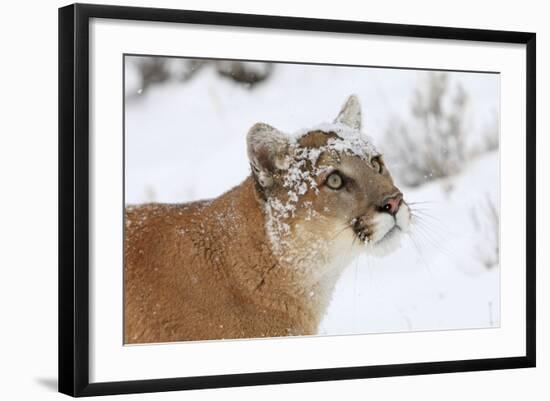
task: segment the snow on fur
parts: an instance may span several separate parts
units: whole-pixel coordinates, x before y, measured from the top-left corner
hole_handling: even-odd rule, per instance
[[[339,155],[345,154],[358,157],[369,162],[375,156],[379,154],[372,142],[365,134],[342,123],[324,123],[311,128],[298,131],[290,137],[289,158],[288,168],[284,171],[283,182],[283,187],[288,189],[286,199],[280,199],[273,196],[269,197],[265,205],[266,218],[266,230],[270,239],[273,251],[280,256],[284,251],[291,232],[290,225],[285,221],[294,216],[299,199],[310,190],[318,193],[316,178],[327,170],[328,166],[323,166],[318,163],[320,156],[326,152],[335,152]],[[325,146],[317,147],[304,147],[298,144],[300,139],[310,133],[317,131],[321,131],[327,134],[332,133],[336,134],[338,138],[330,138]],[[302,204],[306,209],[306,215],[309,220],[316,215],[312,207],[312,202]]]

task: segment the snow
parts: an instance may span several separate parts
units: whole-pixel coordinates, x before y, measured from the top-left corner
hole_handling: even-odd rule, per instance
[[[372,68],[362,69],[305,65],[275,65],[272,77],[250,89],[226,79],[220,79],[213,69],[204,68],[185,83],[172,82],[150,86],[138,96],[129,96],[126,105],[125,167],[126,173],[125,203],[130,204],[149,202],[181,202],[215,197],[240,183],[250,172],[246,151],[246,133],[256,122],[265,122],[286,133],[304,134],[303,127],[334,127],[347,136],[349,131],[332,123],[349,94],[356,94],[361,102],[365,137],[362,151],[350,144],[349,137],[345,138],[347,150],[363,152],[367,143],[371,146],[366,154],[392,151],[385,148],[383,133],[393,117],[407,117],[415,86],[430,73],[421,71]],[[330,306],[320,328],[320,334],[336,334],[497,327],[500,323],[499,267],[484,266],[481,244],[494,239],[494,232],[484,215],[488,201],[498,207],[498,153],[494,152],[482,155],[467,165],[458,176],[424,185],[414,189],[400,187],[414,212],[419,215],[409,237],[403,238],[401,249],[381,259],[364,254],[346,269],[338,283]],[[453,73],[450,80],[462,83],[470,98],[470,141],[476,142],[498,108],[498,75]],[[127,95],[141,90],[136,72],[127,62]],[[288,187],[298,197],[312,181],[301,178]],[[320,154],[309,151],[303,158],[314,162]],[[272,206],[281,213],[291,212],[282,204]]]
[[[361,157],[362,159],[369,160],[378,153],[373,143],[372,139],[368,138],[363,132],[351,128],[341,123],[323,123],[309,128],[298,131],[292,137],[298,139],[309,132],[320,131],[328,133],[331,132],[336,134],[339,138],[332,138],[327,141],[327,145],[318,149],[308,149],[309,153],[309,157],[314,165],[319,154],[327,150],[333,150]]]

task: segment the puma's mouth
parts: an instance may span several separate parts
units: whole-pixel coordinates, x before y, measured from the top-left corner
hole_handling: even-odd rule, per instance
[[[369,225],[362,223],[362,218],[357,218],[353,220],[352,225],[353,230],[358,238],[363,242],[367,243],[377,244],[390,239],[400,234],[403,230],[400,226],[396,223],[390,228],[381,236],[379,235],[375,235],[374,229],[369,229]]]
[[[352,220],[351,226],[357,238],[362,242],[372,248],[393,248],[400,243],[400,237],[408,228],[410,220],[410,213],[407,207],[402,207],[395,216],[385,213],[379,213],[372,216],[361,216]]]

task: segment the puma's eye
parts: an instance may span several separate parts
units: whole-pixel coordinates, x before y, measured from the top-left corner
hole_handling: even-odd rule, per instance
[[[383,165],[379,157],[375,157],[372,161],[372,165],[375,170],[376,171],[381,174],[383,171]]]
[[[332,189],[336,190],[340,189],[343,185],[344,181],[340,174],[336,172],[335,172],[331,174],[330,174],[326,180],[326,184]]]

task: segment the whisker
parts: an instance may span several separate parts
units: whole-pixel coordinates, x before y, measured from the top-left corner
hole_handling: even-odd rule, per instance
[[[411,214],[413,217],[413,223],[422,223],[432,230],[437,229],[438,231],[436,234],[447,236],[452,234],[448,229],[446,225],[437,218],[423,213],[411,212]],[[431,226],[435,224],[435,228]]]
[[[436,217],[436,215],[428,212],[433,212],[437,211],[437,209],[431,208],[426,208],[414,206],[410,206],[409,209],[409,210],[414,212],[415,211],[419,212],[432,216]]]
[[[412,223],[414,224],[418,223],[425,226],[434,232],[434,233],[447,236],[453,234],[449,230],[447,225],[446,225],[441,221],[437,218],[423,213],[412,212]]]
[[[419,247],[410,233],[407,232],[407,234],[411,242],[414,246],[417,252],[425,267],[430,275],[431,276],[433,276],[432,269],[431,271],[430,265],[429,265],[424,257],[424,255],[421,251]]]
[[[407,201],[405,203],[408,205],[425,204],[439,204],[443,202],[433,201],[415,201],[411,202]]]
[[[416,233],[418,237],[417,239],[422,240],[437,252],[442,252],[443,250],[443,245],[435,241],[418,226],[416,228],[415,234]]]
[[[425,220],[419,217],[420,216],[416,216],[415,220],[412,222],[412,226],[422,232],[428,237],[437,245],[442,244],[441,238],[446,239],[449,235],[449,233],[443,230],[439,230],[436,228],[432,227],[432,225]]]
[[[414,228],[416,229],[416,233],[419,235],[435,249],[435,251],[444,254],[453,260],[459,256],[442,241],[432,235],[429,230],[429,227],[421,224],[415,224]]]
[[[428,216],[434,219],[439,220],[440,220],[440,217],[431,213],[428,212],[433,211],[433,209],[412,208],[409,208],[410,212],[415,213],[419,213],[423,215]]]
[[[358,299],[357,292],[357,284],[358,270],[359,258],[356,258],[355,264],[354,279],[354,284],[353,305],[353,325],[354,331],[358,329],[356,324],[358,319],[357,312],[357,303]]]

